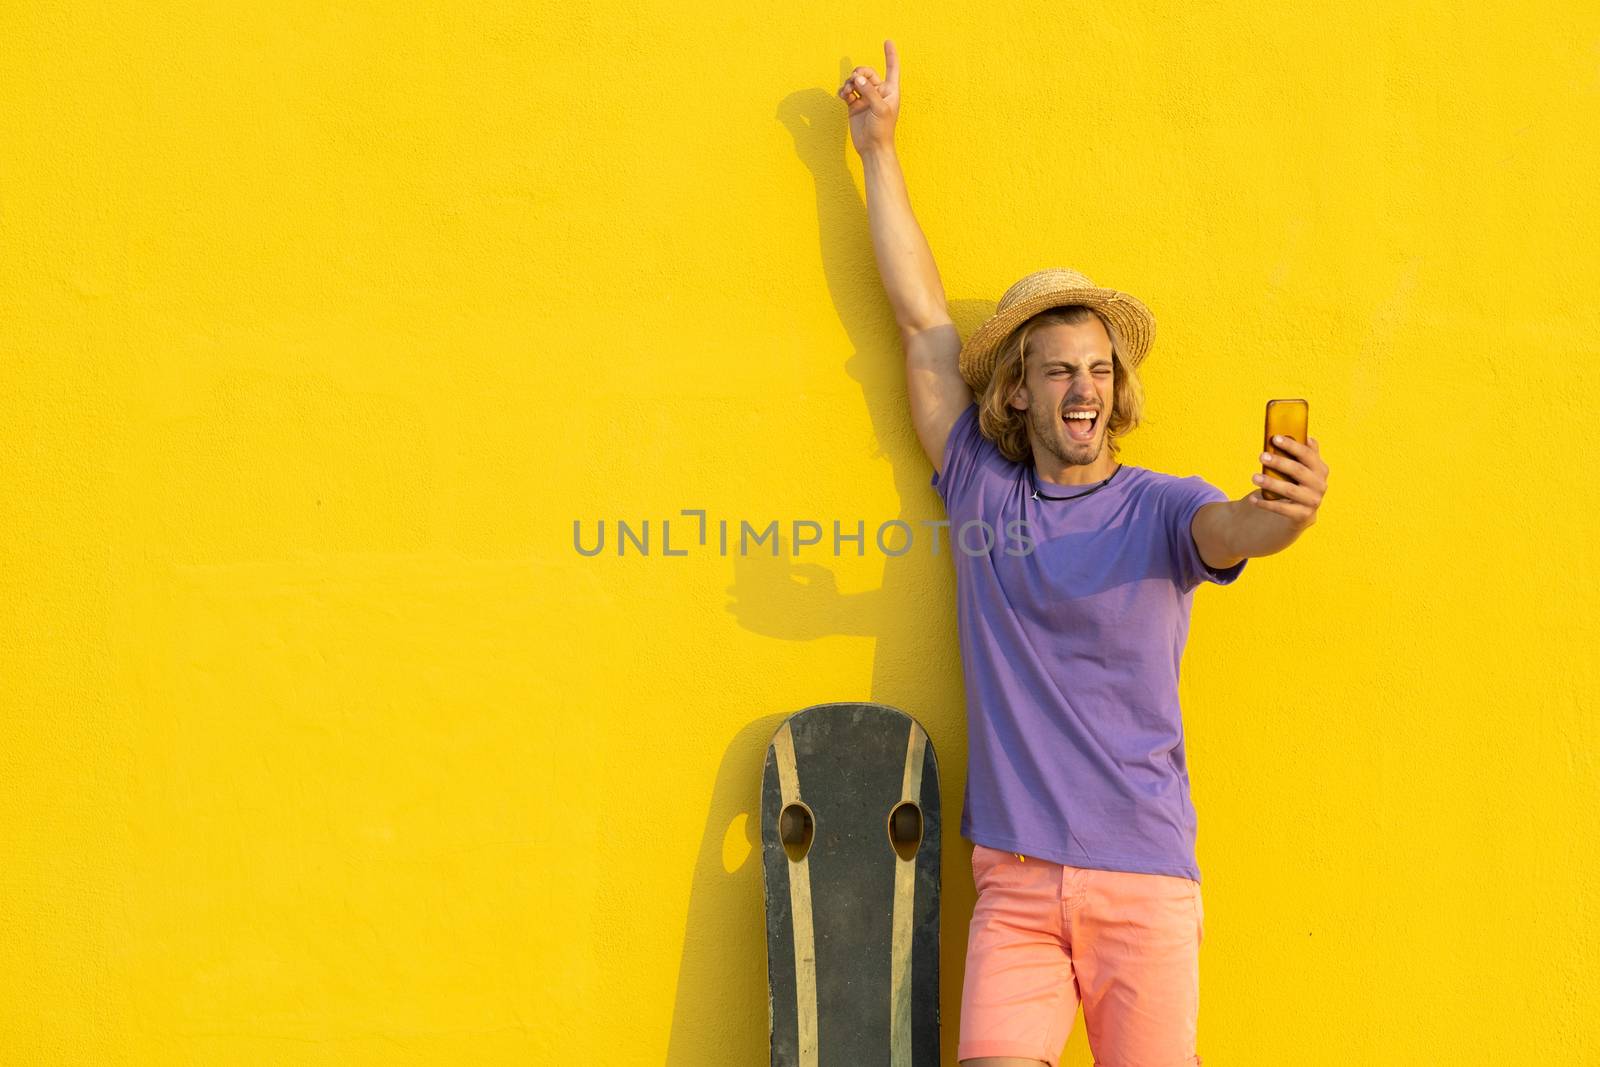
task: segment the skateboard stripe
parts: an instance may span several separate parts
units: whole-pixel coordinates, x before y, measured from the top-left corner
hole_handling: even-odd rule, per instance
[[[912,1067],[912,971],[913,921],[915,917],[915,885],[919,848],[909,860],[897,857],[893,911],[890,1009],[891,1017],[891,1067]],[[921,809],[921,782],[927,736],[913,721],[909,733],[903,778],[901,802],[914,802]]]
[[[818,1067],[818,1024],[815,944],[808,856],[803,856],[799,861],[789,860],[788,865],[790,900],[795,959],[798,1025],[798,1049],[801,1067]],[[783,806],[800,801],[796,759],[789,722],[785,722],[777,732],[773,743]]]

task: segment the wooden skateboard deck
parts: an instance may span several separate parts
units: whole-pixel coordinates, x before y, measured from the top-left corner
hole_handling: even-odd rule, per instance
[[[806,708],[783,721],[767,751],[762,784],[761,815],[769,988],[771,1067],[939,1067],[940,794],[935,753],[922,726],[899,709],[872,703],[831,703]]]

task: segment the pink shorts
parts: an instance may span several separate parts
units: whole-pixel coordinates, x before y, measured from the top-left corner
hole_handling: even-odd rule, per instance
[[[961,1009],[958,1060],[996,1056],[1033,1058],[1057,1067],[1081,1001],[1088,1040],[1098,1067],[1183,1067],[1202,1064],[1196,1052],[1199,982],[1199,950],[1203,934],[1203,911],[1199,883],[1186,877],[1079,868],[975,845],[971,864],[978,897],[970,926]]]

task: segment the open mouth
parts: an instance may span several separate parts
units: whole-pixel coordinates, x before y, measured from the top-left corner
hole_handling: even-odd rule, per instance
[[[1075,441],[1087,442],[1094,437],[1099,421],[1097,412],[1091,412],[1086,419],[1081,413],[1070,413],[1064,417],[1069,437]]]

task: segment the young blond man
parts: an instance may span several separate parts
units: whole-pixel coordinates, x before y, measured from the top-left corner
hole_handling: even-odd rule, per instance
[[[957,1058],[967,1067],[1055,1067],[1080,1003],[1096,1063],[1121,1067],[1200,1065],[1196,1045],[1203,910],[1177,681],[1194,589],[1202,582],[1231,585],[1251,558],[1281,552],[1315,522],[1330,473],[1315,440],[1274,442],[1289,455],[1260,458],[1288,479],[1235,501],[1199,477],[1179,477],[1119,462],[1119,439],[1139,425],[1144,401],[1137,373],[1154,340],[1154,317],[1138,299],[1064,268],[1035,271],[1008,289],[993,316],[963,343],[950,317],[930,249],[913,215],[893,144],[900,103],[900,62],[893,41],[885,41],[885,76],[858,66],[839,89],[864,174],[875,258],[904,343],[911,416],[955,535],[976,522],[992,532],[986,551],[951,552],[957,573],[959,639],[967,699],[969,766],[961,820],[978,895],[969,931]]]

